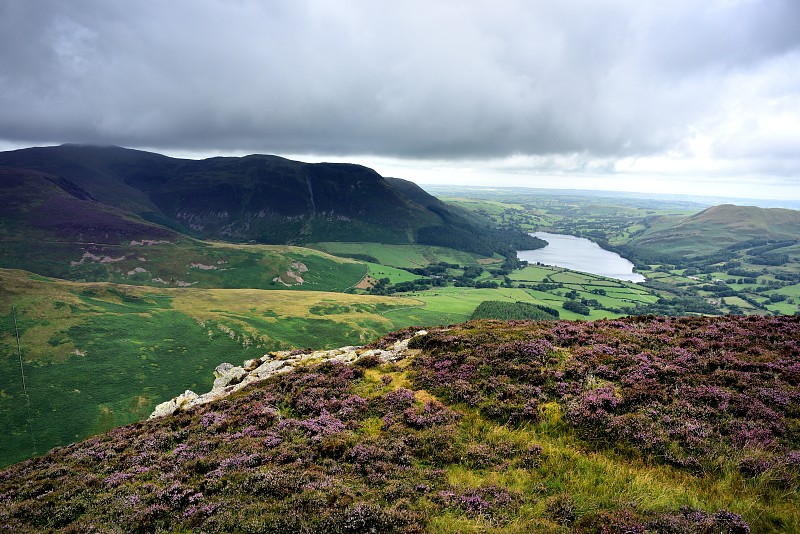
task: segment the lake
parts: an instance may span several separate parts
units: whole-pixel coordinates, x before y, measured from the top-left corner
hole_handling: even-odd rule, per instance
[[[573,270],[631,282],[645,282],[645,277],[640,274],[633,272],[633,263],[617,254],[602,248],[590,240],[569,235],[535,232],[530,235],[547,241],[548,245],[542,249],[532,250],[522,250],[517,252],[519,259],[528,261],[531,265],[539,262],[546,265],[562,267]]]

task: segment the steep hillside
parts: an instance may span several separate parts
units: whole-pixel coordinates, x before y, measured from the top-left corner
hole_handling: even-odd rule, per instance
[[[157,154],[111,146],[102,147],[75,145],[63,145],[51,147],[36,147],[12,151],[0,152],[0,167],[35,170],[66,179],[92,194],[98,201],[134,213],[140,213],[157,209],[144,192],[140,188],[126,184],[126,178],[134,182],[150,180],[157,182],[174,167],[175,161],[171,158]]]
[[[293,371],[257,381],[220,400],[119,429],[14,466],[0,473],[0,523],[9,530],[245,532],[682,532],[735,533],[800,530],[800,440],[798,422],[800,415],[800,318],[664,318],[649,317],[597,322],[478,322],[430,331],[405,342],[415,330],[389,335],[370,349],[347,349],[343,362],[312,363],[314,355],[299,350],[245,363],[246,370],[223,370],[226,384],[293,361],[303,361]]]
[[[102,283],[75,283],[46,278],[23,272],[0,269],[0,436],[0,467],[61,445],[146,417],[155,405],[188,389],[210,387],[213,368],[224,361],[261,357],[266,351],[308,346],[331,348],[347,344],[362,344],[385,333],[421,321],[415,311],[424,304],[417,300],[313,291],[281,290],[170,288],[143,287]],[[20,347],[24,366],[25,390],[20,372]],[[312,272],[319,266],[309,262]]]
[[[93,194],[65,178],[37,171],[0,168],[0,193],[4,201],[0,204],[0,218],[2,222],[0,237],[4,241],[13,240],[20,236],[28,237],[29,232],[35,232],[34,237],[48,238],[62,242],[94,242],[100,244],[117,244],[125,241],[147,239],[176,239],[176,233],[156,224],[150,223],[131,213],[98,201]]]
[[[89,251],[99,258],[108,254],[119,255],[106,249],[133,242],[177,242],[182,236],[173,231],[146,221],[130,213],[99,201],[80,186],[66,178],[37,171],[0,168],[0,195],[4,201],[0,205],[0,267],[24,268],[44,274],[64,275],[82,261],[83,255]]]
[[[734,245],[756,239],[774,241],[797,240],[800,236],[800,211],[776,208],[764,208],[729,205],[713,206],[689,217],[664,217],[650,221],[650,227],[632,240],[628,246],[645,254],[692,257],[712,253]]]
[[[181,232],[201,237],[241,242],[249,241],[273,244],[297,244],[325,241],[366,241],[394,243],[430,242],[454,234],[450,241],[470,251],[490,255],[494,252],[509,252],[509,243],[488,232],[483,226],[463,213],[457,212],[415,186],[401,186],[397,181],[392,184],[371,169],[351,164],[307,164],[274,156],[254,155],[238,158],[212,158],[200,161],[179,159],[117,147],[63,145],[56,147],[34,148],[0,153],[0,167],[40,171],[71,184],[93,201],[122,210]],[[32,180],[28,185],[28,195],[37,190],[37,184]],[[514,235],[515,240],[529,240],[526,235]]]
[[[19,268],[45,275],[69,279],[157,286],[325,290],[342,291],[355,284],[366,274],[366,268],[358,263],[299,247],[229,244],[199,241],[99,201],[91,194],[70,180],[37,171],[0,169],[0,195],[5,200],[0,205],[0,268]]]

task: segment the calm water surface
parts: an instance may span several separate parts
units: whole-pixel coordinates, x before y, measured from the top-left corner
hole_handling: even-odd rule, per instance
[[[543,264],[562,267],[573,270],[631,282],[645,282],[645,277],[637,273],[633,273],[633,263],[617,254],[603,249],[595,243],[583,238],[567,235],[537,232],[530,235],[546,240],[549,245],[541,249],[518,251],[518,257],[532,264],[539,262]]]

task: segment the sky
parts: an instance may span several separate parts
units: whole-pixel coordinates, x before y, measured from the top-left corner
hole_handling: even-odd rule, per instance
[[[117,145],[191,158],[257,153],[276,154],[305,161],[346,161],[371,166],[383,175],[405,178],[420,183],[596,189],[800,200],[800,0],[279,0],[0,0],[0,150],[67,143]]]

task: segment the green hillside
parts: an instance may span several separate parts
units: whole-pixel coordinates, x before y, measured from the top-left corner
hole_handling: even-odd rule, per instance
[[[800,211],[775,208],[764,208],[730,205],[726,204],[712,207],[687,217],[663,217],[650,221],[650,226],[630,241],[627,246],[647,253],[690,258],[718,251],[737,244],[756,239],[774,241],[797,240],[800,236]]]
[[[36,171],[0,170],[0,191],[7,202],[0,204],[0,267],[22,269],[48,276],[74,280],[111,282],[152,286],[284,289],[289,288],[341,291],[357,283],[366,273],[366,267],[356,262],[297,247],[257,245],[241,245],[197,240],[95,200],[91,195],[72,182]]]
[[[0,269],[0,434],[9,437],[0,443],[1,466],[111,428],[145,418],[155,405],[188,389],[207,390],[213,382],[213,367],[225,361],[239,362],[262,355],[268,351],[308,346],[331,348],[349,344],[363,344],[388,331],[417,322],[407,312],[424,304],[413,299],[350,295],[317,291],[274,291],[185,288],[181,289],[153,288],[100,283],[84,284],[44,278],[24,272]],[[15,315],[19,332],[28,396],[24,396],[14,324]]]

